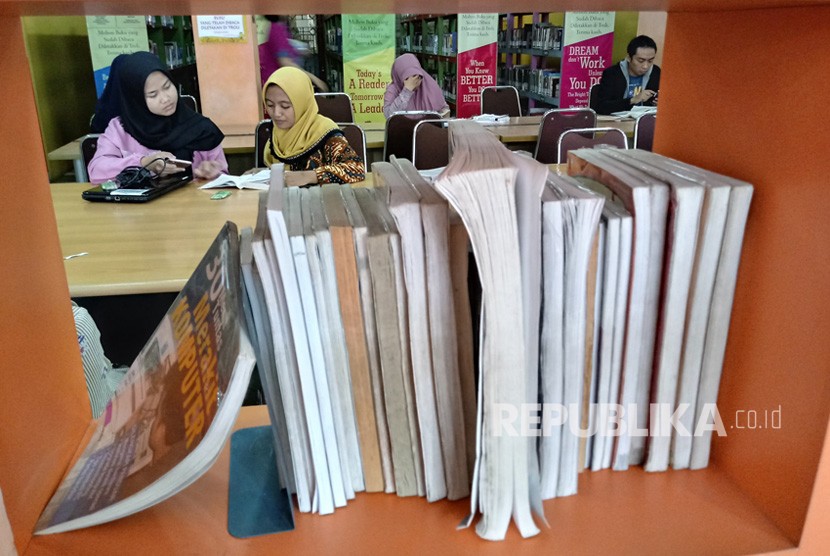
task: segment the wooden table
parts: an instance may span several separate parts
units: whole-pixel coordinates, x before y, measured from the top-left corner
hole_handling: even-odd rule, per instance
[[[487,129],[495,134],[499,137],[500,141],[507,144],[512,143],[534,143],[538,140],[539,126],[541,119],[541,115],[536,116],[527,116],[516,118],[511,118],[507,124],[500,124],[486,125]],[[631,119],[625,119],[621,120],[603,116],[598,116],[597,127],[611,127],[622,130],[629,137],[633,137],[635,120]]]
[[[226,221],[234,221],[239,228],[255,226],[259,191],[227,189],[233,193],[224,200],[210,200],[210,196],[218,190],[200,190],[197,183],[192,183],[148,203],[113,203],[84,201],[80,192],[90,187],[90,183],[62,183],[50,185],[63,257],[85,252],[89,254],[68,259],[64,261],[71,297],[107,296],[180,291]],[[371,173],[360,185],[372,185]]]
[[[63,257],[86,251],[87,255],[64,260],[71,297],[104,296],[143,293],[180,292],[226,220],[234,221],[239,227],[253,226],[256,221],[258,190],[234,190],[230,197],[215,202],[209,199],[214,190],[199,190],[195,184],[190,184],[148,203],[129,204],[90,202],[81,199],[81,192],[92,186],[87,183],[62,183],[51,185],[51,189]]]

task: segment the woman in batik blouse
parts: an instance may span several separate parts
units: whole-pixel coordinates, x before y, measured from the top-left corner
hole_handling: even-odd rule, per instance
[[[365,180],[365,167],[359,156],[349,144],[335,122],[319,114],[310,79],[302,70],[292,67],[282,67],[273,73],[266,82],[263,89],[263,99],[267,112],[274,124],[271,138],[264,147],[264,159],[267,165],[285,163],[285,185],[296,186],[327,183],[352,183]]]

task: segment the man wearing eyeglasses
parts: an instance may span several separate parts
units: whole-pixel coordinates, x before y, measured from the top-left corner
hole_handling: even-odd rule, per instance
[[[627,57],[618,64],[605,69],[598,84],[591,95],[591,106],[597,113],[606,115],[616,112],[628,111],[635,106],[656,106],[661,70],[654,62],[657,48],[655,41],[648,36],[640,35],[631,40],[627,47]]]

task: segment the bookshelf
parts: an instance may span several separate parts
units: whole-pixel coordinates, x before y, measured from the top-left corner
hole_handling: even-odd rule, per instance
[[[521,98],[525,99],[529,111],[539,104],[551,109],[559,106],[559,86],[561,71],[562,50],[564,29],[561,23],[564,14],[557,14],[558,21],[552,21],[549,13],[529,12],[531,13],[500,13],[498,43],[500,64],[498,78],[500,85],[510,85],[516,87]]]
[[[343,68],[342,23],[340,15],[328,15],[323,17],[325,79],[331,91],[343,91]]]
[[[669,10],[656,151],[753,183],[756,188],[741,265],[719,404],[722,414],[783,406],[783,430],[737,430],[714,441],[712,466],[706,471],[647,474],[639,470],[581,476],[579,495],[546,504],[551,527],[535,539],[521,540],[513,530],[505,543],[486,543],[469,531],[455,532],[455,524],[468,508],[465,502],[433,504],[386,495],[359,495],[354,504],[330,517],[299,515],[297,532],[244,540],[230,538],[225,531],[226,459],[221,459],[206,477],[165,503],[119,522],[67,535],[30,538],[33,525],[89,423],[89,411],[70,401],[86,395],[68,301],[64,263],[59,245],[19,15],[35,15],[48,4],[40,0],[8,0],[0,20],[5,59],[0,71],[10,100],[0,107],[0,116],[5,124],[0,157],[8,183],[26,183],[0,205],[0,231],[6,239],[1,250],[14,271],[0,273],[0,314],[14,316],[0,321],[5,348],[0,354],[4,386],[0,391],[0,481],[19,551],[24,554],[67,553],[136,547],[145,552],[272,553],[276,550],[318,552],[339,550],[443,553],[450,547],[462,550],[536,554],[546,552],[733,554],[747,553],[826,554],[830,548],[830,443],[826,437],[830,406],[830,376],[827,371],[830,304],[826,278],[830,273],[830,226],[823,209],[830,205],[830,190],[826,188],[828,138],[804,141],[824,107],[828,77],[821,72],[830,51],[830,2],[818,0],[794,8],[782,0],[665,0]],[[780,97],[766,94],[769,73],[758,70],[758,57],[769,53],[768,35],[756,30],[774,28],[788,39],[788,71],[799,99],[782,110]],[[115,0],[51,4],[51,14],[111,13],[124,7]],[[612,9],[654,9],[654,3],[646,0],[615,0]],[[313,0],[293,11],[331,11],[329,3]],[[209,12],[213,4],[205,0],[193,0],[189,5],[194,12]],[[437,0],[423,0],[423,10],[447,9]],[[165,5],[158,0],[147,0],[141,8],[162,11]],[[241,0],[237,9],[256,12],[253,1]],[[489,4],[474,2],[464,8],[486,10]],[[718,86],[699,87],[702,74]],[[557,9],[580,9],[574,0]]]
[[[457,98],[457,68],[458,20],[457,15],[443,14],[405,14],[398,17],[397,38],[397,55],[411,53],[417,56],[422,66],[436,81],[441,87],[448,105],[454,112]]]
[[[171,75],[180,88],[180,94],[193,95],[201,106],[198,77],[196,69],[196,58],[192,22],[190,16],[146,16],[148,42],[149,51],[155,53],[170,70]]]

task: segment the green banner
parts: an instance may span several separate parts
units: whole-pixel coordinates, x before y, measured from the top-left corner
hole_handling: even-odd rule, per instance
[[[383,115],[383,97],[386,87],[391,80],[391,67],[395,57],[395,16],[391,14],[363,15],[342,15],[343,37],[343,77],[344,91],[350,95],[354,107],[355,121],[359,123],[386,121]]]
[[[120,54],[124,54],[148,50],[147,22],[144,16],[86,16],[91,57],[97,94],[100,98],[109,75],[109,68],[113,59]]]

